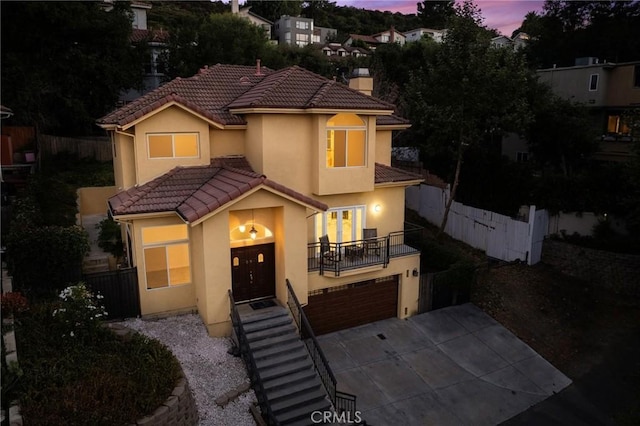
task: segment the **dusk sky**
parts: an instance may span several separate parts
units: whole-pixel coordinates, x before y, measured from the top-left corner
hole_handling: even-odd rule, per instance
[[[504,35],[511,36],[512,31],[520,26],[527,12],[532,11],[541,11],[544,0],[475,0],[476,5],[480,8],[484,19],[484,25],[490,28],[494,28]],[[338,5],[350,6],[365,9],[398,12],[405,14],[417,14],[417,6],[418,0],[336,0]]]

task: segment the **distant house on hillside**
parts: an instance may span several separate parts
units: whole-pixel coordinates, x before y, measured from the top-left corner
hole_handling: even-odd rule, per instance
[[[438,30],[426,28],[418,28],[403,33],[405,37],[406,42],[413,42],[418,41],[424,37],[428,37],[437,42],[442,42],[446,30]]]
[[[499,48],[511,48],[516,51],[526,46],[529,40],[529,35],[523,32],[518,32],[513,38],[506,36],[502,35],[495,37],[491,39],[491,46]]]
[[[266,39],[270,40],[272,36],[272,29],[273,23],[265,18],[250,11],[251,6],[246,6],[240,9],[238,4],[238,0],[231,0],[231,10],[233,14],[237,14],[242,17],[248,20],[255,25],[260,27],[264,30]]]

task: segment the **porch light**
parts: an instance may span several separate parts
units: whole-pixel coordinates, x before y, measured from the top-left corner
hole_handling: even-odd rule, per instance
[[[253,225],[252,226],[250,231],[249,231],[251,239],[255,240],[257,236],[257,231]]]
[[[381,210],[381,206],[380,204],[376,204],[374,207],[374,211],[377,213],[379,213]]]
[[[240,224],[238,228],[241,233],[244,233],[246,231],[246,227],[243,223],[241,226]]]

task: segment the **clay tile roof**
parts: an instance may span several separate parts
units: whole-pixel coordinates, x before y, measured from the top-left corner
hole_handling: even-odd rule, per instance
[[[350,38],[354,40],[361,40],[367,43],[374,44],[381,44],[381,42],[373,37],[374,36],[366,35],[354,34],[350,34]]]
[[[173,102],[180,104],[213,121],[224,125],[235,124],[247,124],[241,116],[229,112],[235,108],[293,108],[298,109],[319,108],[343,110],[348,109],[359,109],[383,111],[394,110],[393,105],[363,94],[343,84],[326,78],[296,66],[274,71],[263,67],[257,76],[255,66],[217,65],[199,70],[198,74],[189,78],[177,78],[108,114],[97,121],[98,125],[112,125],[125,126],[168,103]]]
[[[162,43],[167,43],[169,40],[169,33],[165,30],[161,30],[133,29],[130,38],[130,42],[137,43],[145,41],[151,42]]]
[[[264,185],[321,210],[328,208],[325,204],[304,195],[268,179],[263,175],[255,173],[244,157],[221,157],[212,160],[211,165],[205,166],[177,167],[165,174],[143,185],[119,193],[109,199],[109,205],[114,216],[120,215],[175,211],[187,222],[193,222],[223,206],[257,186]]]
[[[375,167],[375,184],[379,184],[397,182],[403,182],[410,181],[423,180],[423,177],[421,175],[405,171],[401,169],[384,165],[376,162]]]
[[[297,66],[293,66],[273,73],[267,76],[259,83],[228,105],[230,109],[237,108],[297,108],[360,109],[383,110],[394,109],[393,105],[361,93],[333,80],[328,79]]]
[[[403,118],[395,115],[391,115],[389,116],[378,116],[376,119],[376,124],[379,125],[406,125],[410,126],[410,124],[409,120]]]

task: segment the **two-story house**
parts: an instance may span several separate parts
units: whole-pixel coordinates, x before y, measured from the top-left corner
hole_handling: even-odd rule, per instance
[[[236,302],[275,298],[285,303],[287,297],[286,280],[290,281],[314,328],[321,333],[390,317],[406,318],[417,312],[420,256],[404,225],[405,187],[420,183],[422,177],[391,167],[391,133],[408,128],[410,123],[394,115],[394,106],[362,93],[372,90],[371,77],[351,78],[350,87],[295,66],[275,71],[266,68],[220,64],[203,69],[194,77],[176,79],[101,118],[97,123],[109,132],[113,145],[115,181],[120,193],[107,200],[111,216],[125,228],[129,259],[137,268],[142,315],[165,314],[197,309],[211,335],[227,335],[230,331],[228,290],[232,290]]]
[[[296,45],[299,47],[303,47],[314,42],[314,19],[295,16],[284,15],[274,22],[273,29],[274,37],[278,40],[278,44],[283,44]]]
[[[595,58],[576,58],[576,65],[571,67],[541,69],[537,71],[540,81],[547,83],[558,96],[584,105],[590,109],[596,128],[601,129],[601,139],[600,148],[596,155],[597,159],[611,161],[623,161],[633,155],[632,146],[633,136],[630,127],[625,121],[625,114],[640,109],[640,61],[621,63],[600,62]]]
[[[415,42],[421,40],[424,36],[428,37],[436,42],[441,43],[447,30],[439,30],[424,28],[417,28],[403,33],[406,42]]]

